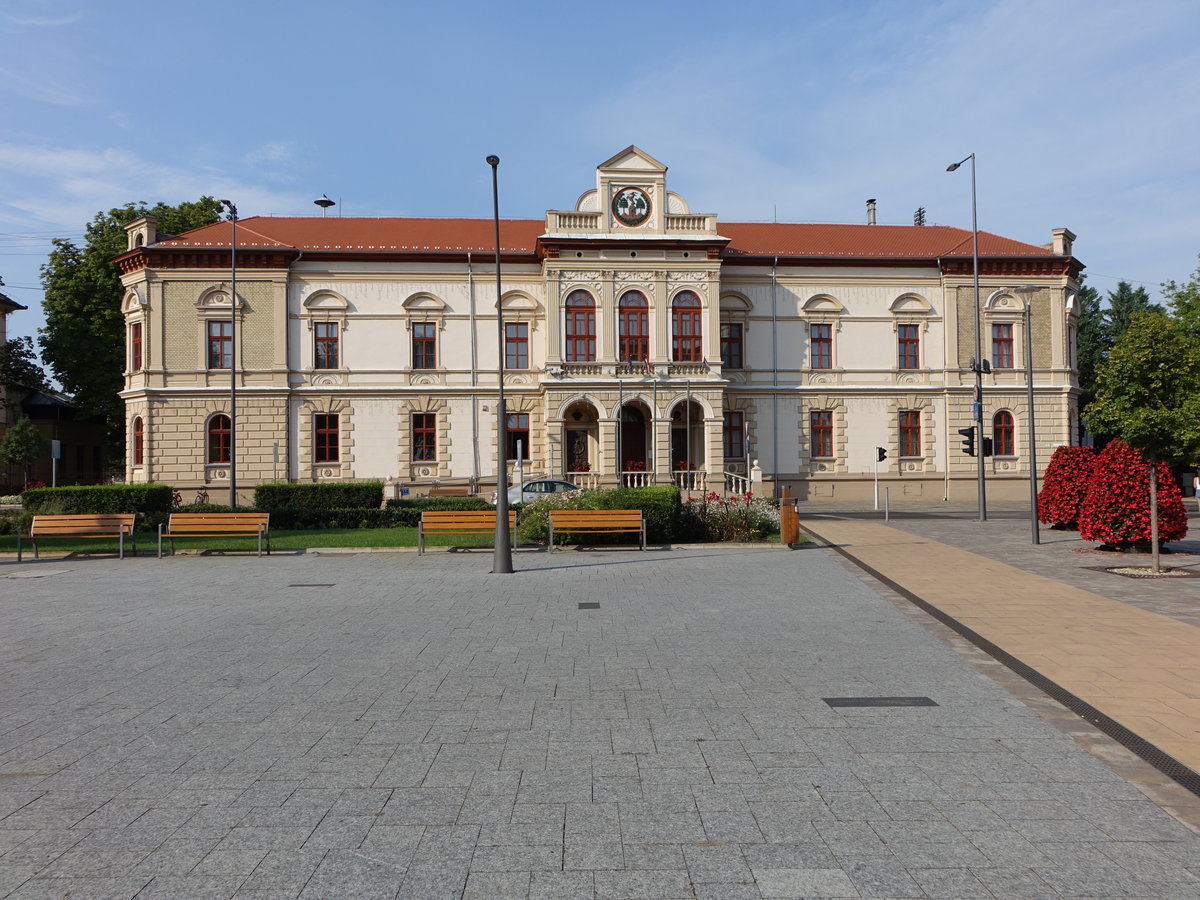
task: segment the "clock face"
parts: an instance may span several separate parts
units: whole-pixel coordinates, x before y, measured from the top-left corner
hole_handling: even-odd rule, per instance
[[[612,205],[614,215],[622,224],[633,227],[644,223],[650,215],[651,209],[650,198],[642,189],[634,187],[627,187],[616,192]]]

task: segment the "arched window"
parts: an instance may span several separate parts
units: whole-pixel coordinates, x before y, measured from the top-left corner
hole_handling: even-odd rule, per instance
[[[632,290],[624,293],[619,302],[619,321],[620,361],[646,361],[649,356],[648,302],[640,291]]]
[[[674,299],[672,305],[672,360],[676,362],[698,362],[703,360],[701,305],[698,297],[693,291],[681,291]]]
[[[135,467],[144,465],[144,427],[143,418],[139,416],[134,418],[133,423],[132,463]]]
[[[994,456],[1015,456],[1014,421],[1011,413],[1002,409],[994,415],[993,424]]]
[[[209,421],[207,430],[208,462],[211,464],[230,463],[230,418],[222,413],[214,416]]]
[[[577,290],[570,293],[566,300],[565,347],[565,360],[569,362],[581,362],[594,361],[596,357],[596,323],[595,302],[591,294],[583,290]]]

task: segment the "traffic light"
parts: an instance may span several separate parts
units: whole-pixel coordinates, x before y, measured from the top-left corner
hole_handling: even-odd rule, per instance
[[[881,462],[887,459],[887,452],[886,448],[881,447],[877,447],[877,461]]]
[[[993,439],[985,436],[982,440],[983,457],[989,457],[993,456]]]
[[[975,428],[973,427],[958,429],[958,433],[963,436],[962,447],[962,452],[972,457],[976,456],[975,449]]]

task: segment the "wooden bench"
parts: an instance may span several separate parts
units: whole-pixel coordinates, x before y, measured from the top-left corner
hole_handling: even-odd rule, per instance
[[[465,497],[470,495],[470,489],[469,485],[446,485],[444,486],[436,486],[430,489],[428,495],[430,497]]]
[[[439,511],[427,510],[422,513],[418,526],[418,555],[425,553],[425,533],[438,534],[495,534],[497,520],[497,510],[461,510]],[[515,527],[516,511],[509,511],[509,525],[510,535]]]
[[[209,512],[205,513],[171,513],[166,527],[160,524],[158,538],[158,557],[163,558],[163,537],[171,541],[171,550],[174,554],[174,537],[258,537],[258,557],[262,555],[263,544],[265,540],[268,555],[270,554],[269,535],[269,513],[253,512]]]
[[[125,538],[128,537],[136,555],[136,545],[134,535],[135,513],[125,514],[82,514],[34,515],[29,530],[29,538],[34,547],[35,559],[39,555],[38,540],[47,537],[70,537],[117,538],[119,558],[123,559]],[[18,563],[22,558],[22,550],[18,531]]]
[[[579,510],[551,509],[549,515],[549,550],[553,552],[555,531],[559,530],[573,534],[634,532],[639,535],[640,549],[645,552],[646,546],[645,522],[641,510]]]

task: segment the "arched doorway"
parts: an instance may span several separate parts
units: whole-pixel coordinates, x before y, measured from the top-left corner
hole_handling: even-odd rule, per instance
[[[705,466],[705,436],[703,408],[695,400],[683,400],[674,406],[671,412],[671,460],[670,465],[674,481],[681,489],[694,490],[699,488],[698,480]]]
[[[578,401],[569,406],[565,413],[563,421],[563,476],[577,484],[590,483],[599,469],[599,443],[598,412],[590,402]]]
[[[619,411],[618,425],[619,429],[618,441],[620,450],[618,460],[622,477],[621,481],[624,486],[644,486],[651,483],[653,466],[648,452],[650,445],[648,430],[649,424],[649,411],[639,402],[625,402]]]

